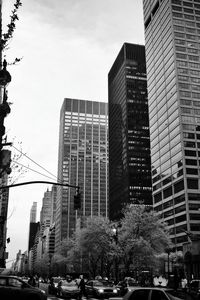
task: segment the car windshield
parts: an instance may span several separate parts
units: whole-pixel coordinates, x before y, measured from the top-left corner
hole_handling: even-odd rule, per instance
[[[190,287],[197,288],[199,287],[199,283],[200,281],[191,281],[190,286]]]
[[[108,281],[104,280],[106,281],[102,280],[100,281],[94,281],[93,284],[95,286],[112,286],[112,283]]]
[[[104,283],[101,281],[94,281],[93,284],[95,286],[104,286]]]
[[[76,285],[75,281],[69,281],[71,282],[65,281],[63,281],[62,284],[62,286],[75,286]]]

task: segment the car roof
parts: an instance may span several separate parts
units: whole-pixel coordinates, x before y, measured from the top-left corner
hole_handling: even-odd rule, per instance
[[[191,280],[191,282],[196,282],[200,281],[200,279],[195,279]]]
[[[2,277],[6,278],[4,277],[9,278],[14,278],[21,279],[21,278],[15,275],[8,275],[4,274],[6,275],[0,274],[0,277]]]
[[[155,290],[159,290],[170,291],[174,290],[172,288],[162,287],[147,287],[137,286],[133,286],[135,287],[131,288],[131,291],[142,289],[150,290],[148,289]]]

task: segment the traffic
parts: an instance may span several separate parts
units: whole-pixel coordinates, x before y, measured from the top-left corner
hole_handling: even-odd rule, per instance
[[[160,281],[154,280],[152,284],[147,281],[144,285],[137,281],[133,278],[127,277],[123,280],[117,283],[107,278],[102,278],[99,276],[94,279],[88,279],[81,275],[77,278],[67,274],[65,277],[52,277],[49,279],[38,278],[37,276],[23,277],[5,274],[0,273],[0,298],[8,300],[14,299],[33,300],[41,300],[72,299],[78,300],[87,299],[131,300],[200,300],[200,280],[193,280],[188,284],[181,286],[181,285],[177,288],[171,288],[167,286],[167,280],[161,277]]]

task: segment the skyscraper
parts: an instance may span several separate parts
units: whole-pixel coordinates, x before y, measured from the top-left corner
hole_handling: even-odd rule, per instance
[[[40,226],[39,222],[36,223],[37,211],[37,202],[33,202],[30,212],[30,220],[29,229],[28,246],[28,251],[30,251],[33,246],[35,241],[35,237]]]
[[[145,50],[144,46],[125,43],[122,47],[108,75],[109,102],[109,204],[109,215],[112,220],[116,220],[121,217],[122,209],[128,204],[134,204],[143,203],[147,205],[152,205],[151,171],[149,127],[148,110],[147,87],[145,56]]]
[[[33,204],[30,211],[30,223],[35,223],[36,222],[37,210],[37,202],[33,202]]]
[[[75,189],[61,186],[57,187],[57,199],[55,225],[56,250],[63,238],[69,238],[74,232],[79,217],[98,216],[107,216],[108,197],[107,170],[108,163],[107,130],[108,123],[107,114],[107,104],[102,102],[89,101],[66,98],[63,103],[60,115],[59,155],[58,160],[58,177],[61,181],[74,186],[80,186],[81,198],[81,207],[80,211],[74,210],[74,201]]]
[[[199,233],[200,219],[200,178],[199,180],[200,170],[200,77],[200,5],[199,0],[154,0],[156,1],[143,0],[145,32],[146,48],[146,61],[147,67],[151,146],[153,187],[153,201],[155,210],[161,212],[164,219],[168,224],[172,240],[177,250],[182,250],[182,244],[188,240],[186,232],[190,232],[195,234]]]

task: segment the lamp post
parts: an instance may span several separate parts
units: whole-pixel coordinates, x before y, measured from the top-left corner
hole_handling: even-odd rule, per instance
[[[113,238],[117,247],[118,244],[118,228],[116,227],[114,227],[112,228]],[[118,257],[119,256],[115,255],[115,275],[116,285],[118,282]]]
[[[171,250],[172,249],[168,248],[165,250],[167,254],[167,276],[169,282],[170,274],[170,256]]]
[[[6,60],[3,61],[3,67],[0,71],[0,175],[1,181],[0,186],[4,180],[7,185],[7,176],[11,171],[10,167],[11,155],[11,151],[7,150],[2,150],[3,146],[11,144],[9,143],[3,143],[3,137],[5,133],[4,119],[10,112],[10,108],[7,102],[7,94],[6,87],[11,81],[11,77],[10,73],[6,70],[7,64]],[[6,254],[5,250],[6,248],[6,223],[7,219],[8,199],[9,195],[7,189],[5,192],[4,188],[0,195],[0,213],[0,267],[5,268],[5,264]],[[3,94],[2,92],[3,89]],[[3,100],[2,98],[3,95]]]

